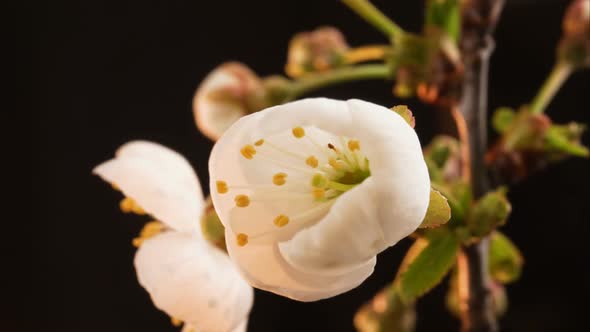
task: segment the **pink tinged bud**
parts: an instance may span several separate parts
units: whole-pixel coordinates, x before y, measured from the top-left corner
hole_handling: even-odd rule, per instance
[[[566,11],[563,22],[563,30],[566,35],[583,34],[590,35],[590,28],[589,24],[590,20],[590,0],[574,0],[570,5]]]
[[[342,63],[343,53],[350,49],[343,35],[338,29],[331,27],[321,27],[313,31],[298,33],[291,40],[289,44],[288,57],[288,62],[286,66],[286,71],[289,76],[293,77],[297,77],[307,72],[324,71],[336,67]]]
[[[264,88],[261,81],[257,75],[245,65],[238,62],[227,62],[214,69],[203,81],[198,88],[193,99],[193,111],[197,127],[204,135],[213,140],[217,140],[223,133],[229,127],[242,116],[257,110],[257,106],[264,97]]]

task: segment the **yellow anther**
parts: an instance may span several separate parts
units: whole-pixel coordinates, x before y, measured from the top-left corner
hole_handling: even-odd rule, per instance
[[[237,234],[236,238],[238,246],[245,246],[248,242],[248,235],[247,235],[243,233],[238,233],[240,234]]]
[[[286,216],[281,214],[274,219],[274,224],[278,227],[282,227],[286,226],[289,222],[289,217]]]
[[[157,221],[152,221],[147,223],[146,223],[140,232],[139,236],[133,239],[132,242],[133,246],[138,247],[147,239],[148,239],[160,233],[164,230],[164,226],[161,222]]]
[[[317,168],[319,163],[317,158],[313,156],[311,156],[306,159],[306,164],[311,167],[313,168]]]
[[[246,195],[238,195],[236,196],[235,196],[234,200],[237,207],[246,207],[250,204],[250,200],[248,196]]]
[[[280,172],[282,173],[278,173],[273,176],[273,184],[280,186],[286,183],[286,179],[287,175],[288,174]]]
[[[332,158],[330,158],[328,162],[330,166],[336,170],[339,170],[343,168],[342,161]]]
[[[312,191],[312,196],[316,199],[321,199],[325,197],[325,189],[323,188],[313,188]]]
[[[315,174],[312,178],[311,185],[314,187],[319,187],[317,188],[325,187],[327,183],[327,179],[321,174]]]
[[[224,181],[216,181],[216,188],[218,193],[220,194],[224,194],[228,192],[228,187],[226,182]]]
[[[292,129],[292,134],[297,138],[301,138],[305,136],[305,130],[301,127],[296,127]]]
[[[182,325],[182,321],[180,319],[173,317],[171,317],[171,324],[176,327],[180,327]]]
[[[358,140],[351,140],[349,141],[348,142],[348,147],[350,151],[360,150],[360,144]]]
[[[249,145],[245,145],[240,151],[241,154],[247,159],[252,159],[255,154],[256,154],[256,150],[253,146],[248,144]]]
[[[121,210],[125,213],[134,213],[140,215],[144,215],[146,212],[130,197],[127,197],[122,200],[121,201],[119,205]]]
[[[254,144],[255,146],[259,146],[263,145],[265,141],[263,140],[265,139],[261,139],[257,140]]]

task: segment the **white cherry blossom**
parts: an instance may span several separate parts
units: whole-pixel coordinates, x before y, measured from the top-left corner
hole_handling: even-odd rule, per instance
[[[197,330],[201,332],[236,332],[245,331],[248,316],[253,300],[253,290],[243,279],[236,268],[226,254],[206,241],[200,232],[199,220],[205,204],[198,179],[190,165],[181,155],[158,144],[142,141],[133,141],[119,148],[114,159],[105,162],[94,168],[94,173],[113,185],[134,201],[124,201],[135,206],[135,210],[144,211],[163,223],[154,223],[156,231],[141,239],[135,258],[135,266],[139,283],[148,291],[155,306],[176,319],[185,323],[184,331]]]
[[[322,98],[302,100],[270,108],[241,118],[217,141],[210,158],[211,194],[215,208],[226,229],[226,240],[229,253],[251,285],[297,300],[312,301],[337,295],[358,286],[372,273],[377,254],[413,232],[423,220],[429,203],[430,182],[417,134],[398,114],[386,108],[359,100],[341,101]]]

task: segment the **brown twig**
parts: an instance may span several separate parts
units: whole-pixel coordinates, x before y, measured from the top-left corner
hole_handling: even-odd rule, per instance
[[[459,136],[464,135],[462,142],[466,148],[465,159],[469,161],[469,170],[464,170],[469,174],[473,195],[476,200],[489,190],[488,176],[485,166],[485,155],[487,144],[487,88],[489,57],[494,47],[494,43],[491,35],[504,4],[504,0],[467,0],[462,5],[462,27],[461,50],[464,67],[464,77],[462,93],[459,108],[464,122],[458,121]],[[489,239],[485,238],[480,241],[463,247],[458,260],[460,305],[462,320],[462,332],[491,332],[498,331],[498,325],[495,317],[488,266]],[[468,140],[463,140],[466,135]]]

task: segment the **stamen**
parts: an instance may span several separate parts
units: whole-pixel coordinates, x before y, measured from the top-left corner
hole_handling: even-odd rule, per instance
[[[341,160],[338,160],[334,158],[330,158],[328,162],[330,166],[336,170],[341,170],[344,168],[346,168],[346,164]]]
[[[237,234],[236,238],[238,246],[245,246],[248,242],[248,235],[247,235],[243,233],[238,233],[240,234]]]
[[[305,130],[301,127],[296,127],[292,129],[292,134],[297,138],[301,138],[305,136]]]
[[[325,189],[323,188],[313,188],[312,191],[312,196],[316,199],[321,199],[325,197]]]
[[[349,140],[348,143],[348,147],[350,151],[360,150],[360,144],[358,140]]]
[[[288,150],[274,144],[273,145],[270,141],[266,144],[281,153],[291,156],[297,159],[304,159],[305,157],[305,156]]]
[[[281,172],[276,174],[273,177],[273,184],[277,185],[278,186],[284,185],[286,183],[286,179],[287,175],[286,173]]]
[[[328,188],[336,190],[341,192],[345,192],[353,188],[359,184],[345,184],[333,181],[330,180],[321,174],[317,174],[312,177],[311,185],[316,188]]]
[[[258,140],[253,144],[256,146],[260,146],[264,144],[265,140],[264,139],[260,139]]]
[[[238,195],[236,196],[235,196],[234,200],[237,207],[246,207],[250,204],[250,200],[248,196],[246,195]]]
[[[173,317],[171,317],[171,324],[176,327],[180,327],[182,325],[182,321],[180,319]]]
[[[226,182],[224,181],[216,181],[216,188],[218,193],[220,194],[224,194],[228,192],[228,187]]]
[[[289,222],[289,217],[286,216],[281,214],[274,219],[274,224],[278,227],[282,227],[286,226]]]
[[[129,197],[125,197],[120,203],[119,206],[122,212],[127,213],[134,213],[139,215],[143,215],[146,214],[145,210],[135,202],[136,201]]]
[[[329,181],[326,177],[321,174],[316,174],[312,177],[311,184],[312,186],[317,188],[321,188],[325,187],[328,181]]]
[[[275,159],[271,156],[266,154],[261,151],[259,155],[261,158],[265,159],[278,166],[295,171],[308,174],[310,173],[314,173],[314,172],[308,169],[303,167],[299,167],[280,160]]]
[[[165,226],[161,222],[157,221],[152,221],[147,223],[146,223],[140,232],[139,236],[132,240],[132,245],[135,247],[139,247],[145,240],[150,238],[160,233],[164,230]]]
[[[253,146],[248,144],[249,145],[245,145],[240,151],[241,154],[247,159],[252,159],[255,154],[256,154],[256,150]]]
[[[318,159],[314,156],[311,156],[306,159],[306,164],[311,167],[313,168],[317,168],[319,163]]]

